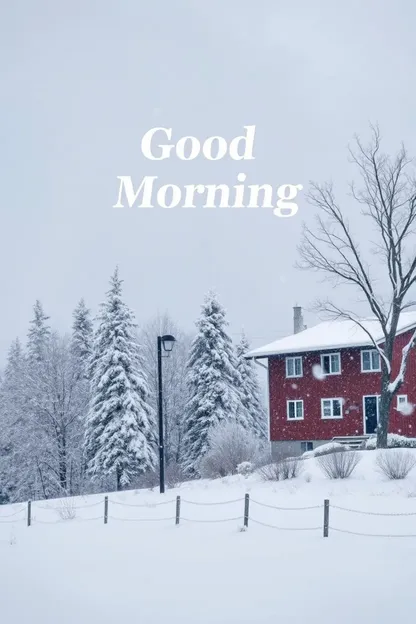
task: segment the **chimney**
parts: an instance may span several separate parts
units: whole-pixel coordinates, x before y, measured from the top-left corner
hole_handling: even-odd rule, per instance
[[[303,321],[302,309],[301,307],[297,305],[293,307],[293,316],[294,330],[294,334],[296,334],[302,331],[306,328]]]

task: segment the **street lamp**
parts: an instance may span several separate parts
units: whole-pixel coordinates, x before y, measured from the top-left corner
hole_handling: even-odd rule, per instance
[[[176,339],[171,335],[165,335],[161,336],[158,336],[157,341],[158,367],[158,407],[159,429],[159,469],[160,493],[165,493],[165,479],[164,446],[164,433],[163,410],[162,370],[162,344],[163,346],[163,350],[168,353],[167,357],[172,350]]]

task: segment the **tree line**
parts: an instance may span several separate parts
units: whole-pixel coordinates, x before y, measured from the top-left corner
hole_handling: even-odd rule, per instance
[[[158,334],[173,333],[178,341],[163,366],[166,464],[188,478],[199,478],[201,462],[208,452],[213,431],[227,423],[234,423],[261,441],[267,440],[267,418],[254,365],[243,357],[250,347],[244,333],[235,347],[227,331],[226,312],[213,291],[206,295],[196,326],[196,336],[187,335],[167,314],[153,319],[139,329],[134,314],[123,299],[122,282],[117,268],[110,279],[110,287],[95,319],[83,299],[74,309],[71,333],[63,335],[54,331],[40,301],[35,302],[25,345],[17,338],[10,346],[6,366],[0,381],[0,503],[90,493],[105,490],[139,487],[157,474],[157,367],[156,338]]]

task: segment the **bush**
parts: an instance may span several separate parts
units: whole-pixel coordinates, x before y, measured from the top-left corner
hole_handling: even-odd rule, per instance
[[[246,461],[241,463],[237,466],[237,473],[243,476],[248,477],[253,472],[254,468],[254,466],[252,462]]]
[[[219,425],[213,429],[208,438],[209,451],[202,459],[199,464],[199,472],[203,478],[214,478],[223,477],[237,473],[237,467],[244,462],[249,462],[255,465],[259,464],[265,452],[264,444],[252,433],[236,423],[228,422]]]
[[[303,468],[303,462],[298,458],[289,458],[287,459],[282,459],[276,462],[264,466],[259,469],[260,476],[266,481],[277,481],[290,479],[298,477]]]
[[[416,456],[411,452],[392,449],[392,450],[379,451],[376,458],[376,464],[379,470],[390,480],[397,480],[406,478],[409,473],[416,465]]]
[[[416,438],[409,438],[401,435],[395,434],[388,434],[387,440],[387,444],[388,448],[416,448]],[[372,450],[376,449],[377,438],[376,436],[372,436],[367,439],[365,446],[366,450]]]
[[[171,462],[166,466],[165,473],[165,481],[168,488],[176,488],[181,486],[186,479],[182,466],[176,462]]]
[[[61,520],[67,521],[68,520],[72,520],[76,518],[76,508],[74,500],[70,498],[65,498],[60,501],[58,506],[57,512]]]
[[[331,479],[344,479],[350,477],[359,462],[361,458],[357,452],[353,451],[346,451],[344,452],[337,452],[323,455],[317,458],[318,465],[327,477]]]

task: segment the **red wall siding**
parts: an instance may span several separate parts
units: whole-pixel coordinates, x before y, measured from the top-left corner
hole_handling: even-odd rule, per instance
[[[290,355],[302,355],[303,363],[303,377],[286,379],[285,356],[273,356],[269,360],[270,440],[329,440],[336,436],[363,435],[363,396],[380,394],[380,373],[361,373],[361,349],[340,350],[341,356],[341,375],[329,375],[323,380],[316,379],[311,372],[314,364],[320,365],[320,353],[330,353],[331,351],[296,354]],[[416,436],[416,409],[411,416],[406,416],[396,411],[396,397],[393,402],[390,421],[390,431],[411,437]],[[416,350],[413,349],[409,357],[405,381],[398,394],[407,394],[409,403],[416,404]],[[321,398],[344,398],[343,418],[338,420],[334,419],[322,420],[321,415]],[[304,402],[304,421],[288,421],[286,400],[301,398]],[[397,337],[394,350],[393,373],[397,374],[399,368],[402,348],[410,338],[410,332]]]

